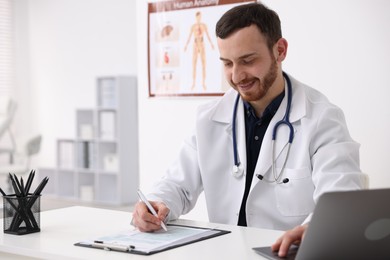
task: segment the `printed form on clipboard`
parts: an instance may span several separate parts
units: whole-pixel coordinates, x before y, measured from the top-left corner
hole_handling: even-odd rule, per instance
[[[174,248],[225,234],[230,233],[230,231],[208,228],[204,228],[176,225],[169,225],[168,231],[163,230],[149,233],[147,232],[141,232],[138,230],[126,231],[112,235],[99,237],[95,239],[82,241],[75,244],[77,246],[81,246],[100,249],[118,251],[136,254],[148,255]]]

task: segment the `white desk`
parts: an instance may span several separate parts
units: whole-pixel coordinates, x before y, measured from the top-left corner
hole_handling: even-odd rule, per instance
[[[198,260],[219,259],[264,259],[250,248],[260,246],[267,246],[273,243],[283,232],[279,231],[215,224],[185,220],[179,220],[174,223],[205,227],[215,227],[232,231],[231,233],[159,253],[149,256],[145,256],[73,246],[75,243],[85,239],[111,234],[125,230],[130,228],[131,212],[126,212],[76,206],[72,207],[41,212],[41,232],[20,236],[3,233],[3,222],[1,218],[0,251],[0,259],[109,259],[113,260],[120,259],[184,259],[189,260],[194,259]]]

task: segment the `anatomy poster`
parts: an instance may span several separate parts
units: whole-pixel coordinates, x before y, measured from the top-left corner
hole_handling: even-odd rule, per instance
[[[174,1],[161,1],[148,4],[148,20],[149,24],[148,39],[149,89],[149,96],[209,96],[222,95],[229,87],[224,75],[222,63],[219,59],[219,55],[215,33],[215,25],[220,17],[228,10],[237,5],[254,1],[242,0],[178,0]]]

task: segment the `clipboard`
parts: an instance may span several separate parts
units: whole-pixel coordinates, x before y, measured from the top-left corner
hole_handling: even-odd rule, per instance
[[[89,248],[121,252],[126,253],[142,255],[150,255],[172,249],[194,243],[212,238],[230,233],[232,232],[230,231],[212,228],[197,227],[191,226],[172,224],[168,224],[168,232],[162,231],[150,233],[146,233],[138,231],[133,231],[115,234],[110,236],[100,237],[96,239],[83,241],[75,243],[74,245]],[[154,236],[157,240],[161,240],[161,245],[154,246],[149,248],[142,245],[143,241],[141,240],[147,241]],[[164,241],[165,238],[168,239]]]

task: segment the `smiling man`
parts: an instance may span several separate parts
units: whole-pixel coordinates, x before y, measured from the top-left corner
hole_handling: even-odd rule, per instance
[[[217,42],[226,77],[232,88],[222,97],[208,104],[200,106],[197,113],[196,126],[193,134],[186,139],[180,151],[178,158],[168,170],[163,179],[156,184],[153,193],[149,194],[148,198],[158,214],[158,218],[149,213],[144,203],[137,203],[133,215],[133,223],[142,231],[153,231],[161,228],[161,221],[165,221],[175,219],[188,212],[194,207],[201,192],[205,194],[209,218],[211,222],[281,230],[287,231],[271,248],[284,257],[291,244],[300,242],[309,223],[311,215],[319,196],[326,192],[341,190],[354,190],[363,188],[365,179],[359,168],[359,145],[350,137],[343,113],[338,107],[330,103],[324,95],[312,88],[301,83],[282,71],[282,63],[287,56],[288,42],[282,36],[280,21],[277,14],[262,4],[252,3],[235,7],[224,14],[218,22],[216,28]]]

